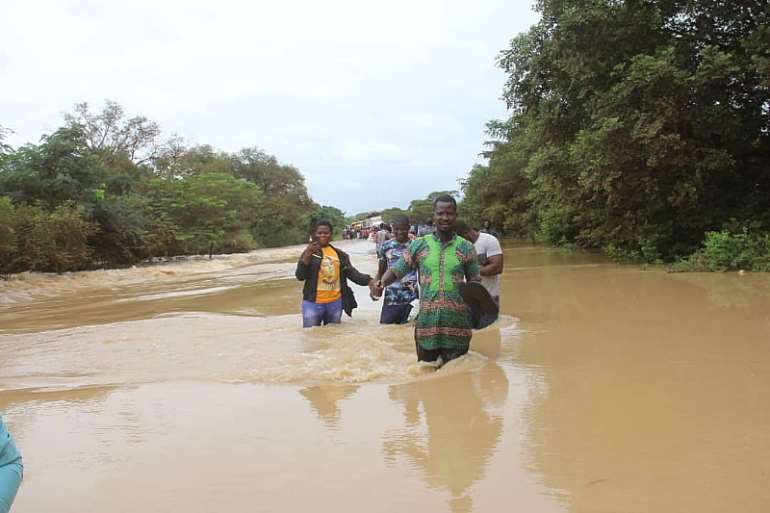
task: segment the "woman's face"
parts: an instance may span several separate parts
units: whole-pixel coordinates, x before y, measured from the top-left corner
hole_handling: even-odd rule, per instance
[[[331,230],[327,225],[321,225],[316,228],[315,235],[321,246],[327,246],[331,239],[332,234]]]

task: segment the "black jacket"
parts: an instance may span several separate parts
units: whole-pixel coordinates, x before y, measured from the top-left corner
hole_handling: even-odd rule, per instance
[[[351,265],[349,256],[344,252],[330,245],[331,248],[337,253],[340,263],[340,277],[343,309],[348,316],[352,316],[352,310],[358,306],[352,290],[347,283],[348,279],[361,286],[367,286],[370,280],[372,279],[370,275],[361,273]],[[321,259],[314,256],[311,259],[309,265],[305,265],[301,256],[297,264],[295,275],[299,281],[304,281],[303,294],[303,300],[315,302],[316,298],[318,275]]]

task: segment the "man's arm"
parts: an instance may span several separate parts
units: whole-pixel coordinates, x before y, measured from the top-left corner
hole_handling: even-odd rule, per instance
[[[502,273],[503,269],[503,254],[498,254],[500,255],[488,256],[486,265],[480,267],[480,276],[494,276]]]
[[[380,258],[378,265],[378,270],[375,276],[375,281],[380,280],[383,276],[387,270],[387,264],[385,260],[381,259]]]

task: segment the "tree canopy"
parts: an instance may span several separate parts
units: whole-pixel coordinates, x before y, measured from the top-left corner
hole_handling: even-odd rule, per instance
[[[515,37],[497,61],[508,77],[503,96],[511,111],[510,119],[490,123],[489,164],[474,167],[463,182],[464,209],[475,218],[487,220],[511,234],[532,235],[551,243],[572,243],[650,259],[674,257],[691,253],[709,231],[733,225],[770,227],[770,11],[767,0],[728,2],[720,0],[541,0],[536,3],[543,19],[527,32]]]
[[[176,135],[163,141],[158,125],[141,116],[127,117],[120,105],[108,101],[100,112],[93,114],[86,103],[75,105],[75,113],[65,115],[64,125],[37,143],[14,149],[3,143],[6,130],[0,129],[0,274],[24,270],[63,271],[101,266],[128,265],[151,257],[201,253],[245,251],[256,247],[304,243],[311,221],[320,214],[344,225],[344,214],[333,207],[319,206],[309,198],[301,172],[254,147],[234,153],[223,152],[208,145],[188,145]]]

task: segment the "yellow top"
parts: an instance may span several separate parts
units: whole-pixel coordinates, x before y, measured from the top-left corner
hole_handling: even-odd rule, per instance
[[[318,275],[318,282],[316,294],[316,303],[322,304],[334,302],[341,298],[340,273],[340,262],[336,251],[330,246],[322,247],[323,255]]]

